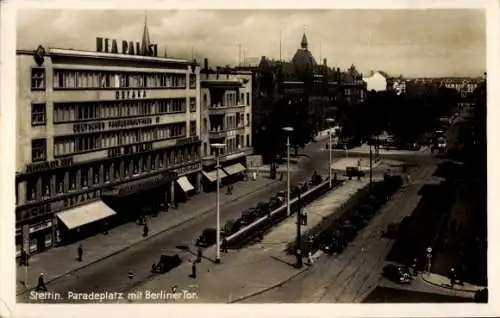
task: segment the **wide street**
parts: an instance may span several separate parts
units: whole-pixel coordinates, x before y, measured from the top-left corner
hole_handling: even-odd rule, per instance
[[[366,295],[377,286],[381,278],[380,273],[385,261],[385,258],[391,247],[392,241],[381,237],[381,233],[386,229],[387,224],[400,220],[405,216],[411,214],[418,202],[419,198],[416,194],[424,182],[429,179],[434,171],[434,164],[411,169],[412,179],[412,184],[401,191],[383,207],[379,214],[363,229],[343,253],[337,256],[322,255],[316,262],[311,270],[284,284],[280,287],[246,300],[247,303],[260,302],[323,302],[327,303],[338,302],[361,302]]]
[[[69,291],[92,292],[103,291],[119,291],[129,286],[127,275],[128,271],[132,271],[135,275],[134,282],[139,283],[150,275],[151,265],[159,260],[160,254],[179,254],[183,260],[189,260],[191,251],[195,251],[192,245],[204,228],[215,227],[215,208],[208,213],[138,244],[118,254],[89,266],[72,272],[65,276],[47,283],[47,289],[63,293]],[[328,153],[320,150],[322,143],[311,143],[305,149],[305,155],[300,162],[298,171],[291,176],[292,184],[311,176],[312,172],[317,169],[320,174],[326,175],[328,164]],[[234,201],[221,207],[221,222],[222,226],[227,220],[238,217],[243,210],[254,205],[261,200],[267,200],[274,192],[286,189],[286,179],[283,181],[269,186],[239,200]],[[18,296],[18,301],[29,301],[27,292]],[[187,246],[190,250],[182,249]],[[220,195],[225,195],[223,191]]]

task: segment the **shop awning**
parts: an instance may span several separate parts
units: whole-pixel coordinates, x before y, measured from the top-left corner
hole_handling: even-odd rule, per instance
[[[195,189],[194,188],[193,185],[190,183],[186,176],[183,176],[178,179],[177,178],[177,182],[181,188],[182,188],[184,192],[188,192]]]
[[[203,175],[211,182],[215,182],[217,180],[216,171],[217,170],[212,170],[214,171],[208,172],[202,171]],[[219,176],[221,180],[226,177],[227,177],[227,174],[223,171],[225,170],[219,169]]]
[[[99,201],[94,202],[73,208],[56,214],[59,219],[65,224],[68,229],[73,229],[83,225],[91,223],[108,217],[117,213],[103,202],[99,200]]]
[[[108,190],[103,194],[108,195],[119,196],[121,197],[140,192],[148,190],[165,185],[171,182],[176,179],[176,173],[167,172],[156,175],[136,180],[122,184],[116,186]]]
[[[223,168],[223,169],[228,175],[232,175],[243,172],[247,169],[240,163],[236,163],[236,164],[231,165]]]

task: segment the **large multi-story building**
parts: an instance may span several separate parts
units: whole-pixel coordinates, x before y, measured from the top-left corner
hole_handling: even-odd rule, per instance
[[[142,43],[122,41],[119,49],[116,40],[98,38],[96,52],[68,49],[44,49],[41,45],[35,51],[17,50],[17,113],[16,190],[16,243],[18,255],[23,245],[30,253],[42,250],[62,241],[78,239],[100,226],[134,218],[143,212],[144,204],[154,206],[182,199],[184,192],[197,191],[201,188],[200,103],[199,67],[195,61],[158,57],[156,45],[150,44],[148,31],[145,25]]]
[[[206,185],[210,187],[216,180],[215,157],[220,150],[219,157],[222,168],[222,179],[228,176],[240,174],[245,171],[244,163],[246,156],[253,152],[252,143],[252,101],[251,97],[252,89],[252,73],[247,71],[238,71],[228,67],[211,69],[208,65],[208,59],[204,59],[204,67],[200,72],[201,97],[202,147],[203,162]],[[224,148],[218,150],[210,146],[215,143],[224,144]]]
[[[337,109],[345,104],[352,105],[362,102],[366,97],[366,82],[362,81],[362,76],[353,65],[346,71],[342,71],[338,68],[329,67],[325,58],[319,64],[309,50],[307,36],[303,34],[299,47],[290,61],[281,61],[271,60],[263,56],[258,66],[239,67],[239,69],[253,71],[253,102],[252,106],[253,116],[253,136],[263,135],[262,130],[266,129],[266,121],[279,103],[287,105],[291,112],[299,112],[299,108],[303,108],[302,112],[308,116],[303,118],[313,134],[328,127],[325,117],[336,117]],[[260,149],[260,144],[256,141],[253,146]],[[259,138],[258,140],[264,141],[268,138]]]

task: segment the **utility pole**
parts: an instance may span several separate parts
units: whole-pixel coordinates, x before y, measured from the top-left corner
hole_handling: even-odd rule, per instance
[[[241,44],[238,44],[238,55],[239,53],[238,60],[238,66],[241,66]]]
[[[301,268],[303,264],[302,261],[301,240],[301,195],[299,192],[297,199],[297,218],[296,239],[296,259],[297,257],[296,266],[297,268]]]
[[[372,163],[373,159],[372,152],[372,136],[370,136],[369,141],[369,193],[371,193],[372,187]]]
[[[280,29],[279,40],[279,60],[281,63],[282,59],[282,32]]]

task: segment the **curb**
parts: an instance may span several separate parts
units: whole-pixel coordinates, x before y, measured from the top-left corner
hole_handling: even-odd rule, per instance
[[[99,262],[107,259],[118,254],[127,250],[139,244],[149,240],[157,236],[180,226],[191,221],[192,220],[207,214],[216,208],[211,208],[201,213],[196,215],[189,218],[178,223],[161,230],[145,238],[115,251],[109,254],[90,262],[86,264],[63,273],[59,275],[55,276],[51,279],[46,281],[45,284],[55,281],[67,275],[82,269],[84,269]],[[235,202],[248,196],[268,186],[272,185],[275,181],[270,182],[257,188],[253,191],[247,193],[241,196],[234,200],[229,200],[228,203]],[[22,295],[26,293],[35,289],[35,287],[32,287],[16,294],[16,296]]]
[[[271,286],[256,292],[238,298],[227,303],[231,304],[243,301],[250,298],[254,297],[269,291],[286,283],[290,281],[299,276],[307,271],[311,268],[310,266],[306,266],[306,267],[297,273],[296,273],[284,280]]]
[[[433,282],[426,278],[424,274],[420,274],[419,276],[424,282],[437,287],[443,288],[454,291],[463,292],[474,293],[486,287],[482,287],[477,290],[453,288],[453,287],[437,283]]]

